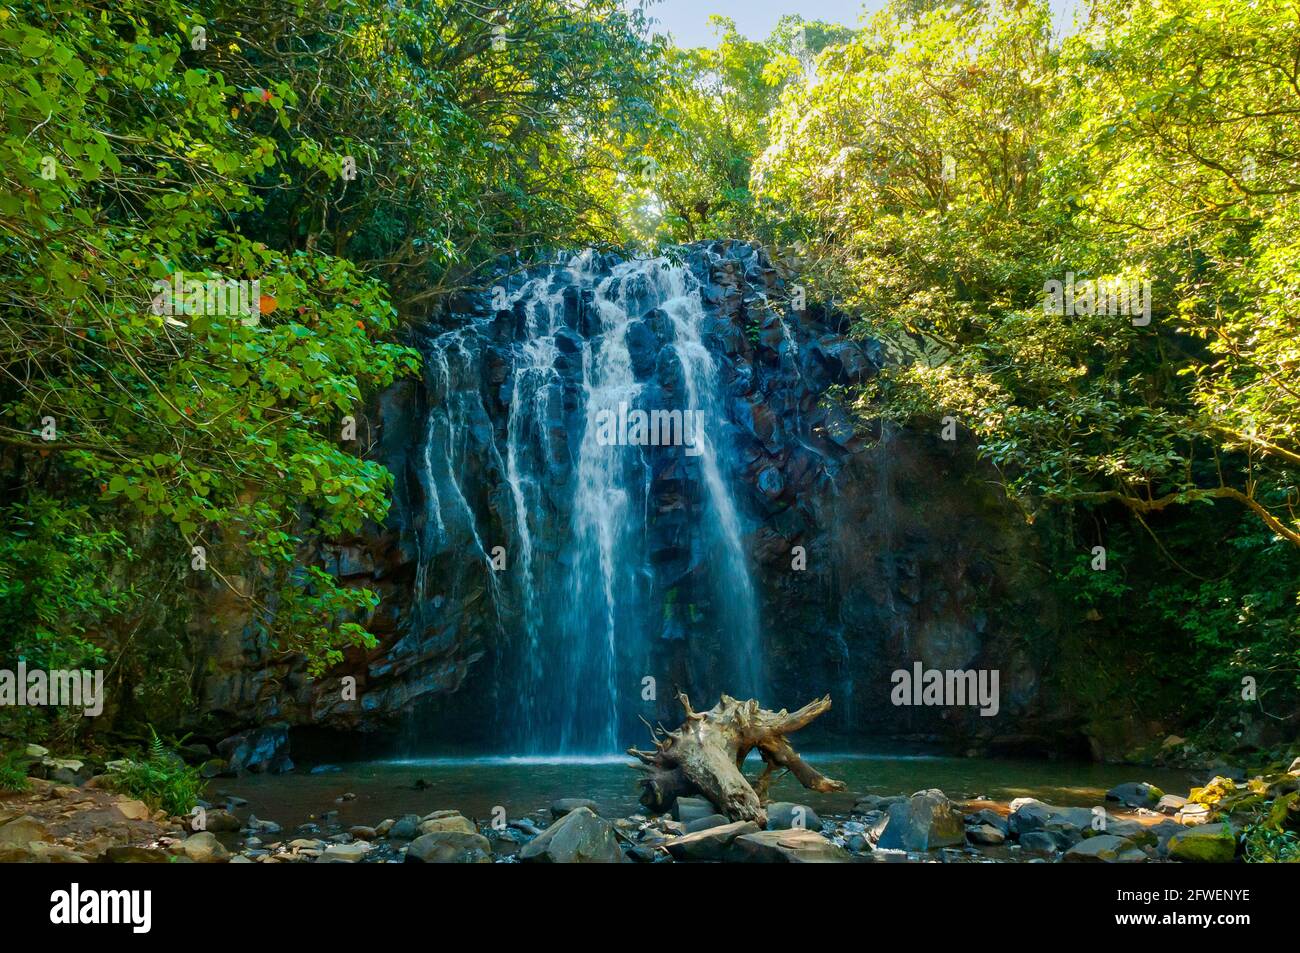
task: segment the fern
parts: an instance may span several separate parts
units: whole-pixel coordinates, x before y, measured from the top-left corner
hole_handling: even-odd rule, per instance
[[[121,792],[140,799],[153,808],[161,808],[171,815],[186,815],[193,809],[205,785],[197,769],[188,766],[162,740],[151,726],[147,753],[139,760],[130,760],[113,778],[114,787]]]

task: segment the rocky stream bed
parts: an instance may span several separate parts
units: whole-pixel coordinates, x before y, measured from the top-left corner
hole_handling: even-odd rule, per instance
[[[69,763],[51,761],[46,778],[32,777],[28,791],[0,796],[0,862],[99,863],[609,863],[734,862],[789,863],[940,862],[1100,862],[1105,863],[1230,862],[1242,855],[1241,833],[1253,808],[1266,801],[1292,810],[1300,787],[1300,757],[1283,773],[1213,777],[1181,797],[1144,782],[1119,783],[1094,805],[1060,806],[1025,797],[1004,801],[927,789],[910,794],[859,796],[848,813],[820,814],[809,805],[780,800],[766,804],[766,824],[731,820],[702,798],[678,797],[669,813],[603,817],[599,803],[582,797],[563,798],[524,816],[508,817],[502,809],[483,817],[466,816],[452,804],[431,804],[429,813],[376,818],[372,825],[344,822],[339,809],[357,796],[349,791],[322,805],[309,821],[290,828],[257,814],[257,804],[215,786],[198,817],[174,817],[113,791],[111,773],[79,779]]]

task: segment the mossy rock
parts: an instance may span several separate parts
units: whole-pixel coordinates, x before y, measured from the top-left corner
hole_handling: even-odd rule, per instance
[[[1170,859],[1183,862],[1200,863],[1231,863],[1235,858],[1237,842],[1232,830],[1225,824],[1215,823],[1190,828],[1173,836],[1169,842],[1168,849]]]

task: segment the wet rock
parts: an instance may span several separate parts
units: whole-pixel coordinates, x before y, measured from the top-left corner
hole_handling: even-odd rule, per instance
[[[225,809],[207,810],[205,820],[205,830],[215,833],[231,833],[240,831],[242,827],[241,823],[237,817]]]
[[[773,802],[767,806],[768,818],[766,828],[770,831],[775,830],[804,829],[815,832],[823,831],[824,824],[821,819],[811,807],[790,802]]]
[[[1053,854],[1057,852],[1058,846],[1057,840],[1051,834],[1044,831],[1031,831],[1021,835],[1018,842],[1024,851]]]
[[[111,846],[104,851],[103,858],[107,863],[169,863],[169,856],[165,851],[135,846]]]
[[[986,846],[994,846],[1003,844],[1007,839],[1006,831],[991,824],[983,823],[966,827],[966,837],[971,843]]]
[[[406,849],[405,862],[410,863],[492,863],[491,843],[482,835],[457,831],[442,831],[422,835],[411,842]]]
[[[1066,851],[1062,859],[1068,862],[1100,862],[1113,863],[1117,861],[1122,853],[1129,848],[1130,842],[1124,838],[1110,834],[1103,834],[1085,839],[1071,847]]]
[[[282,832],[281,825],[273,821],[260,819],[255,816],[250,814],[245,826],[247,830],[261,834],[268,835],[273,835]]]
[[[654,863],[672,861],[671,855],[655,846],[641,844],[633,846],[627,850],[627,855],[630,860],[641,863]]]
[[[672,810],[672,815],[674,819],[684,824],[688,824],[693,821],[716,813],[716,809],[712,803],[703,798],[689,797],[679,797],[675,800]]]
[[[75,759],[63,759],[46,756],[40,760],[40,776],[54,783],[75,786],[82,786],[92,777],[94,772],[81,760]]]
[[[681,861],[707,861],[718,862],[726,859],[728,849],[737,837],[759,832],[758,825],[750,821],[739,821],[712,827],[668,841],[664,846],[675,859]]]
[[[1236,855],[1236,838],[1230,827],[1223,823],[1212,823],[1189,828],[1173,835],[1167,843],[1168,856],[1172,860],[1196,863],[1231,863]]]
[[[1163,791],[1146,782],[1128,782],[1117,786],[1106,792],[1106,800],[1117,801],[1129,807],[1143,807],[1150,808],[1156,805],[1164,795]]]
[[[851,812],[855,814],[864,814],[878,811],[886,812],[891,804],[907,801],[906,795],[883,796],[864,795],[858,799]]]
[[[38,819],[30,815],[23,815],[13,819],[9,820],[0,827],[0,847],[6,847],[25,848],[29,845],[36,842],[44,842],[50,839],[49,831]]]
[[[343,844],[333,844],[327,847],[316,862],[321,863],[355,863],[361,861],[370,850],[370,845],[362,841]]]
[[[293,763],[289,756],[288,725],[273,725],[244,732],[227,738],[218,743],[218,752],[227,764],[227,769],[237,774],[245,772],[279,774],[293,770]]]
[[[1049,805],[1035,799],[1021,798],[1012,802],[1013,811],[1008,819],[1009,833],[1022,837],[1029,832],[1046,833],[1052,836],[1057,848],[1064,850],[1077,843],[1083,838],[1084,831],[1091,829],[1094,815],[1091,809],[1080,807],[1060,807]]]
[[[1190,826],[1203,825],[1208,823],[1210,815],[1210,807],[1204,804],[1194,803],[1187,803],[1175,812],[1175,820],[1182,825]]]
[[[520,860],[526,862],[571,863],[618,863],[624,860],[612,825],[586,807],[579,807],[562,817],[536,838],[523,847],[519,853]]]
[[[718,814],[712,814],[705,817],[698,818],[685,826],[686,833],[694,833],[725,825],[732,822],[726,816]]]
[[[395,840],[413,840],[420,835],[419,826],[422,820],[416,815],[407,815],[393,823],[387,832],[387,836]]]
[[[1160,798],[1155,806],[1155,810],[1164,814],[1176,814],[1188,804],[1188,799],[1177,795],[1165,794]]]
[[[550,812],[553,819],[558,819],[578,808],[585,807],[593,813],[599,815],[600,811],[595,801],[581,798],[562,798],[553,802],[550,806]]]
[[[180,846],[183,855],[193,862],[200,863],[210,863],[223,862],[229,859],[230,853],[211,832],[204,831],[194,834],[182,841]]]
[[[83,864],[91,862],[88,858],[66,846],[59,844],[32,842],[27,848],[29,862],[40,863],[71,864]]]
[[[423,835],[442,832],[455,832],[469,834],[477,834],[477,829],[473,822],[454,811],[440,811],[422,818],[418,828],[419,834]]]
[[[877,846],[882,849],[898,849],[910,851],[924,851],[949,846],[965,844],[965,832],[960,816],[954,811],[948,798],[940,790],[932,789],[914,794],[907,800],[890,804],[888,811],[888,821]]]
[[[137,801],[132,797],[113,797],[113,808],[127,820],[147,820],[153,814],[148,805],[142,801]]]
[[[1007,818],[992,809],[982,809],[972,814],[966,816],[965,821],[968,825],[991,825],[1004,835],[1008,835],[1010,831]]]
[[[729,859],[757,863],[846,863],[853,859],[850,852],[832,843],[827,839],[813,830],[787,830],[765,831],[742,835],[736,838],[731,847]]]

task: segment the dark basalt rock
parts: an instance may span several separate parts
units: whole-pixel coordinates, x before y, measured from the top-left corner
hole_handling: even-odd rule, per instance
[[[1035,566],[1033,535],[1015,519],[966,446],[856,418],[829,389],[874,377],[886,359],[880,342],[847,336],[849,318],[820,304],[795,313],[786,303],[792,276],[777,269],[762,249],[724,240],[686,248],[685,264],[702,284],[701,338],[717,366],[727,407],[724,434],[738,462],[733,488],[758,604],[772,705],[791,705],[829,691],[836,705],[815,730],[852,737],[888,735],[959,739],[965,748],[991,748],[1014,730],[1016,750],[1051,750],[1068,715],[1045,707],[1037,689],[1047,659],[1024,654],[1025,635],[1059,624]],[[211,665],[203,684],[203,708],[234,727],[266,720],[367,729],[390,727],[417,705],[429,711],[420,723],[460,742],[492,743],[466,733],[491,731],[520,693],[507,661],[522,637],[520,597],[488,569],[485,553],[514,539],[515,508],[505,447],[510,426],[536,428],[536,458],[529,460],[530,517],[538,522],[534,559],[565,567],[569,515],[558,502],[572,487],[583,434],[583,347],[602,333],[592,289],[621,259],[596,254],[583,281],[559,264],[533,267],[557,298],[556,360],[526,408],[516,407],[520,352],[533,319],[523,301],[493,312],[491,291],[458,295],[412,342],[432,354],[431,340],[451,329],[456,340],[426,361],[423,381],[398,381],[358,418],[359,443],[394,474],[393,504],[386,523],[317,555],[345,581],[377,589],[382,604],[365,622],[380,639],[374,650],[352,648],[326,677],[308,680],[301,660],[285,659],[249,633],[243,606],[218,600],[203,636]],[[703,585],[710,557],[700,538],[701,477],[698,460],[647,447],[647,554],[658,604],[642,607],[658,633],[661,706],[672,719],[670,684],[688,688],[709,676],[701,657],[726,653],[726,628],[709,634],[699,620],[717,611]],[[659,308],[642,274],[617,278],[630,303],[627,345],[635,376],[656,406],[685,407],[686,386],[671,317]],[[976,711],[892,706],[890,673],[920,660],[934,668],[997,668],[1001,674],[1001,717],[981,719]],[[464,499],[433,500],[421,457],[427,446],[445,447],[452,426],[464,448],[454,459]],[[428,413],[435,394],[457,394],[455,421]],[[521,279],[503,271],[502,284],[517,290]]]

